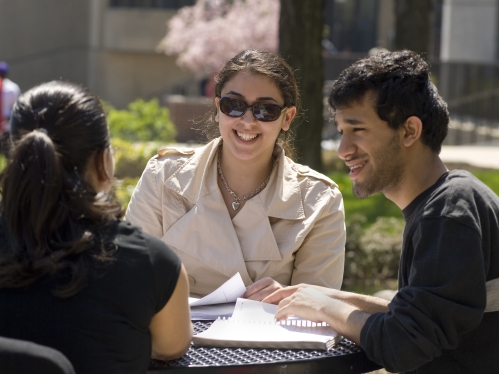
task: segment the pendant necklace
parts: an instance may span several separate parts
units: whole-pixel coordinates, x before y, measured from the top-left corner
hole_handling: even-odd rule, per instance
[[[218,172],[223,183],[226,189],[229,193],[234,199],[231,205],[234,211],[235,211],[240,207],[241,201],[244,201],[253,197],[262,191],[267,185],[269,181],[275,166],[277,159],[273,159],[272,168],[270,173],[266,179],[258,188],[251,192],[243,196],[237,196],[235,192],[229,187],[227,182],[223,174],[220,161],[221,159],[222,147],[220,146],[218,151],[217,164]]]

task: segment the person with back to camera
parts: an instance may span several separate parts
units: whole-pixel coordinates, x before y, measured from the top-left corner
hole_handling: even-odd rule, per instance
[[[288,158],[288,142],[286,135],[297,112],[299,101],[297,85],[291,68],[281,57],[272,52],[245,50],[229,60],[221,69],[216,79],[214,104],[206,129],[210,143],[197,149],[171,148],[162,149],[149,162],[132,196],[125,218],[166,243],[180,256],[188,271],[191,295],[203,296],[213,291],[239,271],[247,288],[244,297],[257,300],[284,286],[305,282],[340,289],[343,275],[345,234],[343,201],[336,184],[325,176]]]
[[[340,333],[361,346],[369,358],[393,372],[454,374],[459,373],[497,373],[499,369],[499,340],[497,336],[499,324],[499,197],[469,172],[461,170],[448,170],[439,157],[441,146],[448,130],[449,117],[447,106],[430,79],[428,64],[416,53],[408,51],[380,52],[357,62],[343,71],[333,85],[329,100],[337,127],[342,136],[338,152],[349,168],[354,194],[363,199],[380,191],[401,209],[406,221],[398,277],[398,291],[391,301],[379,298],[303,284],[276,291],[263,301],[279,304],[275,317],[279,320],[293,314],[316,321],[325,321]]]
[[[151,356],[164,359],[178,358],[188,349],[192,334],[188,301],[188,282],[186,273],[178,257],[162,242],[119,218],[122,213],[121,206],[108,194],[112,186],[114,167],[106,118],[98,98],[84,88],[68,82],[53,81],[34,87],[20,96],[13,110],[11,125],[13,147],[9,161],[1,176],[0,229],[0,336],[30,341],[57,349],[71,361],[77,373],[146,373]]]

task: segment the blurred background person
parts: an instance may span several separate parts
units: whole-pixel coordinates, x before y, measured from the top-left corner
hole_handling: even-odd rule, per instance
[[[21,91],[18,85],[9,79],[7,78],[9,67],[5,61],[0,61],[0,137],[0,152],[6,154],[8,150],[9,144],[10,118],[12,109]]]

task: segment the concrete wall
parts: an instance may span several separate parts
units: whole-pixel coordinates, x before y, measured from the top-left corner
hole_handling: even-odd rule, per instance
[[[441,40],[441,60],[446,61],[489,62],[495,61],[497,57],[498,0],[444,0],[443,9],[442,29]]]
[[[166,21],[174,15],[175,11],[156,8],[152,9],[142,8],[124,8],[104,7],[103,30],[103,46],[105,49],[118,50],[124,50],[130,52],[150,52],[154,51],[158,43],[165,35],[167,30]]]
[[[442,144],[447,145],[457,145],[488,144],[490,143],[499,144],[499,128],[480,125],[470,122],[462,122],[454,120],[450,120],[448,135]]]
[[[394,0],[379,0],[378,14],[377,27],[377,46],[392,50],[395,34],[395,13],[394,6],[395,8]]]
[[[176,12],[158,9],[151,10],[140,8],[115,8],[103,7],[100,22],[102,31],[100,42],[98,61],[94,75],[94,89],[101,97],[106,98],[115,106],[121,107],[138,98],[147,99],[165,94],[180,93],[194,95],[198,94],[197,82],[192,74],[177,67],[175,63],[175,57],[169,56],[156,52],[156,47],[166,33],[166,21]]]
[[[177,95],[170,95],[165,97],[165,103],[170,111],[170,118],[175,125],[177,132],[176,141],[184,143],[202,143],[207,141],[206,137],[200,130],[203,118],[214,104],[213,105],[213,100],[205,97],[189,97]]]
[[[114,106],[123,107],[138,98],[149,99],[178,91],[186,90],[185,94],[197,94],[196,82],[190,73],[181,71],[175,64],[175,58],[153,53],[135,53],[116,51],[104,51],[100,53],[94,91],[103,98],[107,98]]]
[[[0,0],[0,59],[5,60],[9,63],[11,72],[10,76],[24,91],[36,84],[53,79],[67,79],[80,82],[85,82],[87,74],[88,28],[88,0]]]
[[[122,108],[137,98],[147,99],[166,94],[181,93],[191,95],[198,95],[197,82],[190,72],[182,70],[176,66],[174,57],[166,56],[155,51],[157,45],[166,33],[166,22],[175,12],[161,9],[127,8],[108,8],[108,0],[0,0],[0,60],[5,60],[9,63],[11,70],[10,78],[21,86],[23,91],[39,83],[54,79],[64,79],[87,85],[102,98],[117,107]]]

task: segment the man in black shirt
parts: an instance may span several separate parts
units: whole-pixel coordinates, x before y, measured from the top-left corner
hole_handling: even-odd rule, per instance
[[[335,82],[329,100],[338,129],[343,136],[337,153],[349,167],[355,196],[363,199],[380,191],[401,209],[406,221],[399,271],[399,290],[391,302],[379,298],[306,285],[292,286],[276,292],[262,301],[280,303],[275,319],[283,319],[292,314],[316,321],[326,321],[341,334],[361,345],[369,358],[393,372],[430,373],[496,373],[499,369],[499,341],[497,337],[499,322],[499,198],[490,189],[467,172],[458,170],[448,171],[439,157],[441,145],[447,133],[449,118],[446,105],[431,82],[427,63],[412,51],[381,52],[356,63],[343,71]]]

